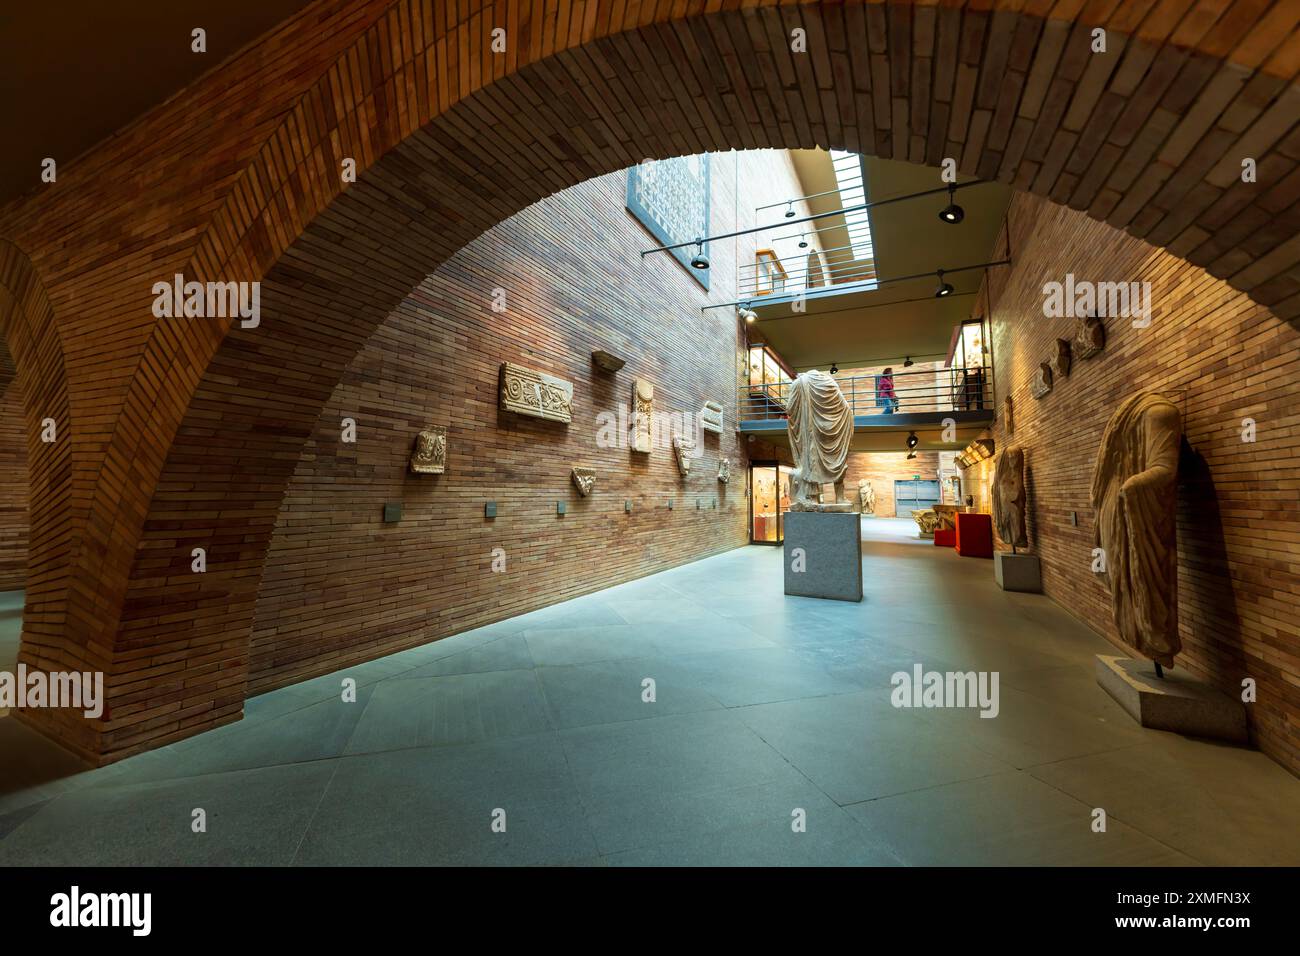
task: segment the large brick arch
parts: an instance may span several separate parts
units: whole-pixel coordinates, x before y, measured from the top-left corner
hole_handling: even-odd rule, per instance
[[[1000,180],[1080,209],[1202,265],[1286,318],[1300,317],[1300,215],[1296,184],[1300,147],[1296,28],[1285,3],[1196,6],[1080,0],[1023,4],[836,3],[700,2],[631,5],[603,0],[558,7],[535,0],[470,6],[400,0],[369,3],[354,40],[308,88],[283,104],[282,119],[228,186],[187,258],[187,279],[262,280],[262,325],[253,331],[211,323],[158,323],[146,344],[106,458],[105,472],[126,479],[97,488],[89,512],[100,547],[86,548],[82,570],[95,580],[85,644],[106,649],[111,714],[76,744],[85,753],[110,759],[235,718],[242,708],[250,629],[265,552],[288,478],[319,411],[359,346],[426,273],[495,223],[554,191],[648,158],[737,148],[826,146],[933,164],[951,155],[966,172]],[[358,182],[344,186],[338,173],[345,156],[357,160]],[[190,574],[191,548],[207,548],[208,573]],[[145,420],[164,442],[141,442],[132,423]],[[1245,156],[1259,165],[1258,184],[1239,181]],[[1108,53],[1092,53],[1090,33],[1106,28]],[[489,52],[495,26],[507,30],[506,53]],[[807,54],[791,51],[795,29],[806,30]]]
[[[56,669],[107,665],[103,648],[84,649],[69,642],[66,615],[71,546],[69,513],[72,509],[73,433],[62,344],[45,288],[27,256],[13,243],[0,239],[0,335],[24,400],[29,480],[29,511],[28,568],[20,659],[31,666]],[[50,729],[66,740],[84,732],[79,721],[66,721]],[[53,419],[55,442],[41,440],[47,421]]]

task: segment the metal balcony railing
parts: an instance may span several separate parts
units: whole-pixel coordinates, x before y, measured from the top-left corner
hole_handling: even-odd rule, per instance
[[[892,373],[892,395],[878,373],[835,377],[854,417],[902,414],[992,410],[992,393],[990,369],[977,367]],[[786,419],[791,382],[743,386],[738,397],[738,420],[743,423]]]
[[[827,257],[833,254],[851,255],[851,247],[845,246],[823,251],[820,266],[810,266],[806,255],[800,257],[792,269],[781,262],[782,270],[777,273],[765,272],[766,265],[762,263],[746,264],[739,268],[737,298],[760,304],[763,296],[798,295],[806,292],[856,288],[865,283],[868,288],[874,287],[877,276],[874,260],[835,259]]]

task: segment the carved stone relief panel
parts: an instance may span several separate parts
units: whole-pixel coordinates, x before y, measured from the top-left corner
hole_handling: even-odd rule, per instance
[[[527,416],[566,423],[571,422],[573,386],[571,382],[528,368],[507,362],[501,365],[500,376],[500,407],[504,410]]]
[[[441,474],[445,472],[447,443],[447,430],[445,426],[431,426],[418,433],[409,462],[410,471],[415,474]]]
[[[653,444],[653,401],[654,393],[653,384],[643,379],[636,379],[633,384],[633,449],[640,453],[650,454]]]
[[[590,494],[594,487],[596,477],[596,473],[594,469],[576,466],[572,468],[571,476],[573,483],[581,496],[586,497]]]
[[[700,424],[704,430],[719,434],[723,431],[724,413],[723,405],[715,401],[709,400],[704,403],[699,413]]]
[[[1036,399],[1040,399],[1050,392],[1053,386],[1053,373],[1050,365],[1044,361],[1039,367],[1030,386],[1031,395]]]
[[[674,435],[672,441],[674,453],[680,474],[684,477],[689,474],[691,458],[695,448],[694,440],[681,435]]]

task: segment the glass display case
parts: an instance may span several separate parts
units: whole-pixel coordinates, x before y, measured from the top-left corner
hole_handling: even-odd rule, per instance
[[[790,469],[774,461],[753,461],[750,467],[750,509],[751,543],[766,544],[779,544],[783,542],[783,518],[790,505]]]

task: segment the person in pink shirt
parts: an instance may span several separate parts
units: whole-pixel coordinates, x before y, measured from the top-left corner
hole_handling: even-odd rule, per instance
[[[898,409],[899,401],[895,393],[893,371],[892,367],[887,367],[879,377],[877,385],[878,395],[883,401],[885,414],[892,414]]]

